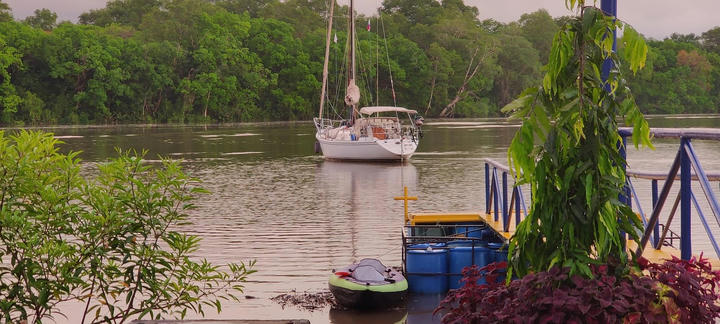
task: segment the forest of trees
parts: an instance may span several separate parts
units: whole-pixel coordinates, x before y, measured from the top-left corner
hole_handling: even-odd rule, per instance
[[[8,5],[0,1],[0,125],[234,122],[284,120],[308,120],[317,114],[326,30],[327,0],[110,0],[104,8],[87,12],[79,17],[78,23],[58,22],[56,13],[43,8],[22,20],[15,20]],[[391,76],[399,105],[417,110],[427,117],[478,117],[501,116],[500,109],[529,85],[538,83],[555,32],[567,17],[553,18],[544,10],[522,15],[518,21],[506,24],[491,20],[478,20],[478,9],[464,4],[462,0],[384,0],[378,15],[357,17],[358,27],[371,22],[371,31],[361,28],[358,36],[359,76],[365,104],[392,104]],[[642,111],[653,114],[718,113],[720,108],[720,26],[698,35],[674,35],[661,41],[649,40],[648,66],[629,81]],[[332,43],[331,67],[343,66],[347,26],[342,18],[348,8],[336,7],[337,42]],[[339,106],[342,96],[340,75],[330,73],[330,101]]]

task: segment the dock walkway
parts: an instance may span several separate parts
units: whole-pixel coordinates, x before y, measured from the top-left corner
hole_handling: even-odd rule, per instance
[[[514,235],[515,229],[515,222],[510,222],[508,231],[504,231],[502,220],[496,220],[492,213],[482,213],[470,211],[466,212],[434,213],[409,213],[409,225],[433,224],[446,223],[479,222],[478,221],[484,222],[490,226],[495,232],[507,240]],[[668,246],[664,246],[659,249],[649,247],[643,250],[642,256],[654,263],[660,263],[665,260],[672,259],[673,255],[679,259],[681,255],[680,250]],[[704,258],[708,258],[714,269],[720,269],[720,259],[703,256]],[[627,240],[627,247],[628,251],[635,251],[637,248],[637,243],[632,240]],[[510,212],[512,220],[514,217],[514,213]]]

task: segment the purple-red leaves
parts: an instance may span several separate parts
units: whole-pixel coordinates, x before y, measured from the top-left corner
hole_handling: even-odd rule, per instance
[[[709,262],[701,254],[698,260],[694,257],[688,261],[674,258],[661,264],[649,263],[645,268],[650,277],[672,289],[672,293],[667,294],[671,299],[672,303],[664,303],[666,313],[681,323],[712,323],[720,314],[720,307],[717,303],[720,299],[720,271],[713,271]]]
[[[708,261],[702,258],[688,261],[673,259],[661,264],[655,264],[641,258],[638,264],[645,271],[645,275],[630,274],[618,276],[605,265],[591,266],[594,278],[590,279],[579,276],[569,277],[569,269],[554,268],[547,272],[531,273],[520,279],[511,281],[509,285],[503,285],[506,263],[490,264],[484,268],[470,267],[463,269],[465,286],[451,291],[434,312],[444,313],[443,323],[616,323],[711,323],[720,316],[720,271],[713,271]],[[476,284],[484,279],[486,283]]]

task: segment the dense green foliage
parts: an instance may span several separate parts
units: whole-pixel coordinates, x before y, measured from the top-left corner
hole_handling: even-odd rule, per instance
[[[122,323],[134,318],[183,317],[188,311],[202,313],[207,309],[220,311],[222,299],[237,299],[232,291],[242,291],[241,284],[250,273],[252,264],[232,264],[222,267],[191,257],[198,247],[199,237],[182,233],[177,230],[187,224],[188,211],[193,208],[192,199],[204,190],[197,187],[197,180],[184,174],[177,163],[165,160],[156,168],[148,167],[141,156],[125,153],[107,163],[99,165],[93,180],[82,177],[77,153],[62,154],[58,152],[57,142],[49,133],[23,131],[13,135],[0,133],[0,261],[0,323],[41,323],[52,319],[63,321],[63,314],[57,309],[61,303],[70,302],[85,304],[82,323]]]
[[[649,127],[638,108],[621,71],[614,68],[602,75],[603,64],[608,60],[617,67],[621,65],[619,57],[613,50],[613,39],[611,31],[623,26],[621,22],[603,14],[599,8],[584,5],[584,1],[569,0],[571,8],[577,3],[579,15],[571,20],[556,33],[550,52],[546,73],[540,86],[528,88],[520,97],[503,109],[524,122],[509,147],[508,156],[511,168],[520,184],[529,182],[533,197],[529,214],[519,225],[510,242],[510,275],[523,276],[531,272],[546,271],[556,266],[569,268],[572,275],[581,274],[591,277],[590,264],[612,261],[624,264],[627,258],[621,236],[621,230],[635,238],[642,225],[630,207],[618,200],[625,185],[624,158],[619,152],[622,140],[618,132],[618,116],[634,129],[632,139],[636,146],[640,144],[650,146]],[[623,58],[634,74],[644,65],[647,51],[646,42],[629,26],[624,26],[623,38],[619,40],[624,46]]]
[[[79,16],[79,24],[57,23],[55,13],[43,8],[21,21],[14,21],[8,6],[0,0],[0,125],[154,122],[218,122],[272,120],[308,120],[317,113],[325,37],[327,0],[110,0],[105,8],[89,11]],[[500,109],[527,87],[540,81],[542,68],[547,63],[552,36],[569,17],[552,18],[545,10],[525,14],[516,22],[506,24],[491,20],[479,21],[477,9],[457,0],[385,0],[377,16],[356,18],[360,27],[372,22],[371,32],[359,27],[359,83],[364,104],[395,104],[416,109],[430,117],[470,117],[501,116]],[[639,107],[647,113],[698,113],[719,112],[720,100],[720,26],[700,35],[678,35],[662,41],[649,41],[648,69],[628,80],[636,90]],[[331,69],[342,67],[346,55],[345,8],[336,8],[337,42],[332,44]],[[338,73],[330,73],[329,102],[340,111],[344,87]],[[397,97],[393,103],[390,72]]]
[[[48,31],[53,29],[57,24],[57,14],[48,9],[44,8],[42,9],[37,9],[34,11],[34,15],[26,17],[23,21],[27,24],[33,27]]]
[[[0,2],[0,22],[3,22],[10,21],[13,19],[10,8],[7,4],[1,1]]]
[[[705,33],[701,39],[693,35],[675,35],[662,41],[650,41],[646,69],[629,79],[630,85],[634,90],[637,102],[646,113],[657,114],[702,113],[717,113],[720,105],[720,48],[718,39],[714,39],[712,35],[720,35],[720,27],[717,27]]]

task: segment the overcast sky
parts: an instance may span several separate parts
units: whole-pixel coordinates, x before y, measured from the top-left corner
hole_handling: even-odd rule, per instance
[[[669,0],[618,0],[618,17],[632,25],[642,34],[657,39],[661,39],[675,32],[683,34],[693,33],[698,34],[720,25],[720,0],[687,0],[683,1]],[[555,17],[570,14],[564,5],[564,0],[465,0],[466,4],[476,6],[479,10],[481,19],[491,18],[503,22],[509,22],[517,20],[522,14],[535,11],[541,8],[547,9],[551,15]],[[77,17],[90,9],[95,9],[104,7],[107,0],[2,0],[10,5],[16,19],[21,19],[32,14],[35,9],[47,8],[57,13],[60,20],[66,20],[77,21]],[[369,15],[374,13],[382,0],[363,0],[357,1],[358,11]],[[347,3],[347,0],[338,0],[342,3]]]

